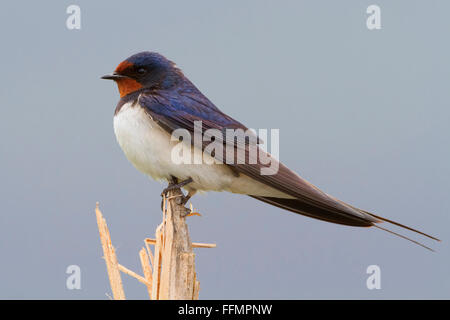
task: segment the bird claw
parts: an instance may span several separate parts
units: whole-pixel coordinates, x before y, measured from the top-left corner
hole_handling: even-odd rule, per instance
[[[178,183],[178,179],[176,177],[172,177],[171,181],[170,181],[168,187],[164,188],[161,194],[162,199],[161,204],[161,209],[163,212],[165,196],[166,197],[167,197],[168,192],[172,190],[179,189],[183,187],[192,182],[194,180],[190,177],[187,179]],[[191,197],[190,193],[184,197],[183,193],[177,197],[175,202],[179,205],[183,205],[187,203],[187,202]],[[190,209],[185,208],[188,210]]]
[[[168,192],[172,190],[179,189],[183,187],[192,182],[193,182],[193,180],[190,176],[189,178],[185,180],[178,183],[176,178],[173,178],[172,180],[166,188],[162,190],[161,196],[167,195]]]

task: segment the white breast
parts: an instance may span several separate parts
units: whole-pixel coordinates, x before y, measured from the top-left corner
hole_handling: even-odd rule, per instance
[[[114,117],[114,129],[117,140],[129,161],[140,171],[157,180],[168,179],[172,176],[178,177],[181,181],[190,177],[195,181],[189,185],[189,189],[208,191],[220,191],[225,190],[230,192],[266,196],[274,196],[285,197],[287,196],[244,175],[237,177],[228,166],[221,164],[175,164],[171,159],[172,148],[180,142],[170,140],[171,136],[155,122],[152,119],[138,103],[130,102],[123,105],[119,112]]]

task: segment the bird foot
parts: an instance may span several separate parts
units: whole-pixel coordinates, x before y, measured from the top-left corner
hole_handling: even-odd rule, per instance
[[[162,190],[161,196],[167,195],[168,192],[172,190],[179,189],[183,187],[192,182],[193,182],[193,179],[190,177],[187,179],[178,183],[177,180],[177,178],[172,177],[172,180],[166,188]]]
[[[163,190],[161,194],[162,199],[161,204],[161,210],[163,210],[164,204],[164,198],[167,197],[168,192],[172,190],[179,189],[183,187],[192,182],[194,180],[190,177],[187,179],[178,183],[178,179],[177,178],[172,176],[172,178],[168,185],[169,186],[164,189]],[[176,199],[176,203],[180,205],[182,205],[186,204],[189,199],[190,199],[192,195],[188,193],[185,197],[181,191],[181,195],[178,195]],[[190,211],[188,208],[185,209]]]
[[[175,200],[178,205],[184,205],[188,202],[192,195],[189,193],[186,195],[181,196],[181,195]]]

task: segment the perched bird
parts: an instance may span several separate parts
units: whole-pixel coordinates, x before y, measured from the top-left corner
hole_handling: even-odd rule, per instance
[[[168,189],[182,187],[188,191],[188,195],[183,198],[183,204],[197,191],[225,191],[247,195],[272,205],[306,216],[338,224],[361,227],[376,227],[395,234],[432,250],[420,243],[377,225],[379,222],[385,221],[418,233],[435,240],[440,240],[424,233],[349,205],[325,193],[273,158],[268,153],[264,154],[279,166],[276,174],[266,175],[261,174],[261,168],[265,166],[258,159],[252,163],[210,163],[194,164],[174,163],[171,157],[172,149],[179,142],[171,139],[172,131],[183,128],[194,135],[194,121],[202,121],[201,130],[217,129],[223,132],[227,129],[247,129],[244,125],[222,112],[191,83],[174,63],[160,54],[153,52],[141,52],[130,57],[119,64],[113,73],[101,78],[114,80],[118,86],[120,98],[115,110],[114,119],[114,129],[117,140],[129,161],[140,171],[158,180],[167,180],[169,184]],[[224,138],[221,142],[227,147],[244,150],[249,158],[248,145]],[[204,156],[222,160],[224,155],[211,153]],[[205,144],[199,146],[205,152]]]

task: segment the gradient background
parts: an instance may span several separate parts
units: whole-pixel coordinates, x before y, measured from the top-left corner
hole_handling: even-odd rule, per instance
[[[121,264],[140,272],[138,252],[145,237],[152,236],[161,219],[159,194],[165,185],[148,179],[132,167],[115,141],[111,120],[119,96],[114,83],[98,79],[131,54],[145,50],[158,51],[177,63],[191,80],[222,110],[252,128],[280,128],[280,159],[306,179],[340,199],[440,237],[444,243],[425,242],[438,250],[435,254],[377,229],[360,229],[334,225],[289,213],[244,196],[214,193],[194,197],[193,204],[204,216],[188,219],[193,241],[217,243],[217,249],[196,249],[197,269],[201,285],[200,298],[330,299],[450,298],[449,208],[450,170],[449,18],[449,1],[202,1],[114,1],[7,2],[1,5],[0,28],[2,42],[0,151],[0,298],[106,299],[110,290],[94,213],[95,201],[100,201]],[[366,27],[366,7],[375,3],[381,7],[382,30],[370,32]],[[66,290],[66,268],[73,263],[82,267],[82,290]],[[66,29],[66,7],[72,3],[81,6],[82,30]],[[147,299],[146,287],[123,274],[126,298]],[[381,266],[381,290],[366,289],[366,267],[372,264]]]

